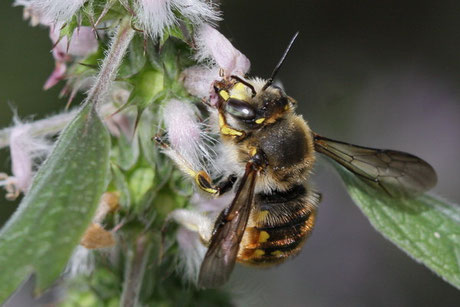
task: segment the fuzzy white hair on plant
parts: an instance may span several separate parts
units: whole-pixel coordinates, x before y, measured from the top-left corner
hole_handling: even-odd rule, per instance
[[[181,15],[193,24],[198,25],[206,21],[209,22],[219,21],[219,13],[216,9],[216,5],[211,2],[203,0],[139,0],[135,2],[135,11],[138,22],[143,30],[150,36],[155,39],[163,36],[165,30],[169,29],[172,26],[178,24],[179,20],[178,15]]]
[[[39,18],[39,20],[36,19],[31,21],[36,24],[39,23],[49,22],[54,23],[63,23],[69,21],[74,15],[83,5],[87,0],[16,0],[14,5],[19,6],[23,6],[29,11],[34,12],[34,15],[31,17]]]
[[[204,242],[209,242],[211,238],[214,226],[214,222],[221,211],[231,203],[235,193],[230,192],[218,198],[206,198],[198,192],[194,194],[190,201],[191,209],[179,209],[175,210],[168,215],[167,221],[173,221],[177,223],[181,226],[178,231],[176,236],[180,251],[180,268],[184,274],[184,279],[196,283],[198,279],[200,267],[206,253],[207,248]]]
[[[182,227],[178,231],[176,236],[180,251],[179,255],[180,259],[178,268],[182,271],[185,281],[190,281],[196,284],[198,280],[199,273],[200,267],[206,253],[207,249],[201,242],[199,234]]]
[[[82,275],[88,275],[94,271],[95,263],[95,258],[92,250],[86,248],[79,244],[75,249],[66,267],[65,272],[70,278]]]
[[[210,240],[213,227],[213,222],[209,217],[199,212],[191,210],[179,209],[170,213],[167,220],[173,220],[182,226],[178,231],[176,236],[180,251],[180,267],[183,271],[185,279],[196,283],[198,279],[198,275],[201,263],[203,260],[207,249],[203,242],[207,242]]]
[[[174,160],[184,173],[189,174],[193,171],[207,170],[214,165],[215,152],[211,146],[217,141],[211,137],[207,131],[208,127],[205,123],[199,121],[196,108],[191,103],[182,101],[175,99],[171,99],[164,104],[163,111],[163,120],[166,128],[167,138],[171,146],[165,149],[165,153]]]
[[[51,149],[51,144],[46,138],[34,136],[31,128],[29,124],[23,123],[16,117],[14,118],[15,125],[12,129],[9,140],[11,161],[12,176],[8,176],[2,172],[0,175],[0,186],[2,186],[6,189],[7,193],[6,197],[9,199],[14,199],[18,197],[21,192],[26,193],[29,188],[33,178],[37,164],[37,160],[42,159],[47,156]]]

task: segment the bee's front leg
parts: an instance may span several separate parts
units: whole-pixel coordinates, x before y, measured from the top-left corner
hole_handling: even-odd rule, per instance
[[[155,142],[161,146],[166,154],[174,161],[183,172],[192,178],[200,190],[212,195],[218,196],[223,194],[231,189],[233,185],[236,180],[236,177],[232,175],[225,180],[221,181],[218,185],[214,185],[210,176],[206,171],[202,170],[196,170],[192,163],[188,160],[176,150],[169,145],[162,135],[156,135],[154,138]]]
[[[230,136],[235,137],[242,138],[246,135],[244,131],[239,130],[235,129],[229,125],[227,124],[224,112],[220,109],[218,112],[218,121],[219,125],[220,133],[225,136]]]

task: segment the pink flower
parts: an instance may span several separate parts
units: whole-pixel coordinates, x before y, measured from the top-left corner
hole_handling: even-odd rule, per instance
[[[16,120],[16,125],[12,130],[10,137],[10,152],[12,164],[11,168],[13,176],[8,176],[2,172],[0,175],[0,186],[2,186],[6,189],[7,193],[6,197],[9,199],[14,199],[18,197],[21,192],[26,193],[32,181],[34,173],[34,167],[36,163],[36,159],[45,157],[49,152],[52,146],[43,138],[33,137],[29,124],[24,124]]]
[[[213,105],[217,101],[217,97],[214,92],[213,87],[214,82],[222,78],[219,73],[219,69],[223,71],[223,77],[227,78],[232,75],[236,75],[242,77],[250,70],[250,62],[248,58],[234,47],[227,38],[208,24],[203,24],[198,30],[195,39],[197,46],[197,52],[196,57],[198,61],[206,63],[208,65],[198,65],[185,69],[182,73],[181,78],[186,89],[193,95],[208,100]]]
[[[70,61],[75,57],[84,57],[97,51],[98,47],[98,42],[92,28],[90,27],[82,26],[76,29],[75,30],[70,41],[64,35],[59,41],[60,33],[60,28],[54,25],[50,27],[50,38],[55,46],[53,49],[53,56],[55,59],[55,69],[44,84],[44,89],[46,90],[57,84],[60,80],[64,79],[67,68],[66,63]]]
[[[250,67],[250,62],[248,58],[234,47],[227,38],[214,28],[207,24],[203,24],[198,30],[195,40],[197,44],[197,53],[196,57],[199,61],[210,60],[216,63],[219,68],[223,69],[225,76],[236,75],[244,76],[249,71]]]
[[[219,72],[219,68],[215,67],[211,68],[203,65],[198,65],[187,68],[183,71],[181,75],[181,79],[185,87],[189,93],[197,97],[202,98],[207,100],[214,92],[212,85],[216,80],[220,79]]]

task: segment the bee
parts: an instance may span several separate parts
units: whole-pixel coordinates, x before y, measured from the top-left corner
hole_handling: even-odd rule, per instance
[[[273,80],[281,66],[295,38],[294,37],[268,80],[242,78],[235,75],[214,83],[214,88],[219,100],[210,115],[220,132],[220,154],[225,157],[224,173],[229,177],[215,185],[206,172],[187,169],[200,189],[212,195],[219,196],[233,188],[236,194],[230,204],[220,213],[214,222],[184,211],[173,212],[172,218],[184,225],[197,224],[192,229],[197,229],[208,248],[199,272],[198,285],[203,288],[218,287],[228,280],[236,262],[257,266],[269,266],[279,264],[298,253],[313,229],[321,196],[309,184],[309,178],[315,163],[317,153],[324,155],[348,170],[373,187],[381,190],[392,197],[412,197],[428,190],[436,184],[437,178],[435,171],[428,163],[413,155],[398,151],[376,149],[349,144],[321,136],[312,131],[303,117],[295,112],[296,101],[285,93],[283,89],[273,84]],[[184,161],[176,154],[172,154],[173,159],[183,167]]]

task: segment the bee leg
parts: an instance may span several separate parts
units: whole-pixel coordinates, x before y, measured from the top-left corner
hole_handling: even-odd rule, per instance
[[[257,148],[253,148],[250,152],[250,162],[253,163],[253,167],[257,170],[259,171],[263,171],[268,165],[268,160],[263,150]]]
[[[211,180],[208,174],[203,171],[201,171],[196,174],[195,180],[197,183],[199,188],[204,191],[214,195],[219,196],[224,194],[232,189],[235,182],[236,182],[237,178],[236,176],[232,174],[226,179],[221,181],[216,185],[212,185]]]
[[[212,184],[212,181],[209,175],[204,171],[202,170],[194,173],[194,178],[197,185],[201,190],[208,193],[213,195],[217,195],[220,194],[219,191],[219,187]]]
[[[225,116],[222,110],[219,110],[218,119],[220,131],[222,135],[228,136],[239,137],[241,138],[245,136],[245,132],[240,130],[235,129],[228,125],[226,121]]]
[[[152,139],[164,149],[166,154],[174,161],[183,172],[193,178],[197,186],[203,191],[210,194],[215,195],[220,195],[220,189],[218,186],[214,186],[211,179],[209,175],[206,171],[202,170],[197,171],[189,161],[175,149],[171,148],[162,135],[157,135]]]
[[[229,191],[233,188],[234,183],[236,182],[237,178],[236,176],[232,174],[233,175],[228,176],[228,178],[220,182],[219,183],[217,186],[218,192],[219,190],[219,195],[221,195]]]
[[[150,139],[153,141],[154,141],[160,146],[164,148],[168,148],[169,146],[168,142],[167,141],[165,135],[166,137],[166,132],[161,132],[163,133],[158,133]]]

